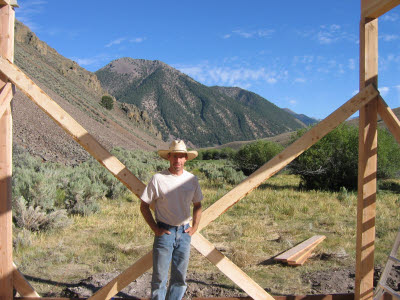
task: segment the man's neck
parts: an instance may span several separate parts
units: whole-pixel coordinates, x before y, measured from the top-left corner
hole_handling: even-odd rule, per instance
[[[182,175],[184,170],[183,169],[177,170],[173,169],[175,168],[170,167],[169,169],[168,167],[169,172],[174,175],[178,176]]]

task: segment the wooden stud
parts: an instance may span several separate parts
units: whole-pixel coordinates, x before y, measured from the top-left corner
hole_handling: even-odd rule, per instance
[[[400,145],[400,122],[399,120],[394,113],[388,106],[384,100],[380,97],[379,96],[378,107],[378,112],[382,119],[385,123],[390,131]]]
[[[245,273],[233,263],[219,251],[208,241],[199,233],[192,236],[192,245],[204,256],[214,264],[228,277],[241,288],[251,297],[256,300],[260,300],[265,299],[273,300],[274,298],[269,294],[255,282]]]
[[[376,201],[377,148],[377,101],[378,96],[360,109],[359,124],[359,151],[358,174],[358,193],[357,216],[356,253],[355,300],[373,299],[373,293],[374,253],[375,229]],[[360,89],[372,84],[377,88],[378,64],[378,24],[377,20],[362,19],[360,23]],[[362,0],[362,9],[366,1]]]
[[[362,0],[362,5],[361,14],[362,18],[375,19],[379,17],[389,11],[395,7],[400,4],[400,0]]]
[[[279,154],[261,167],[247,178],[204,211],[199,226],[199,231],[213,221],[219,216],[267,179],[282,169],[302,153],[314,144],[371,100],[376,98],[379,94],[377,90],[371,85],[362,90],[356,95],[330,115],[307,132],[300,138],[289,146]]]
[[[12,211],[11,207],[12,199],[11,191],[12,167],[12,118],[10,105],[7,105],[0,119],[0,299],[5,300],[11,300],[13,296],[12,265]],[[12,61],[14,50],[14,25],[15,15],[14,11],[10,5],[4,5],[0,7],[0,54]],[[4,76],[0,76],[0,90],[5,87],[7,80]]]
[[[40,296],[33,288],[26,279],[23,274],[19,271],[14,263],[13,264],[13,285],[14,287],[21,296],[26,297],[40,297]]]

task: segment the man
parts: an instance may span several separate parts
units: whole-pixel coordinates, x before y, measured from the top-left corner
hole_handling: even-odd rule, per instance
[[[154,175],[145,189],[141,197],[141,204],[140,209],[143,216],[155,235],[153,247],[153,272],[151,286],[151,300],[164,300],[166,296],[168,300],[181,300],[186,290],[186,274],[189,261],[191,236],[196,232],[199,224],[202,210],[201,203],[203,196],[196,176],[184,170],[185,162],[198,156],[197,151],[188,151],[184,142],[176,140],[170,144],[169,150],[159,150],[158,154],[163,158],[169,161],[170,165],[168,169]],[[167,296],[166,284],[170,264],[171,264],[171,273]],[[192,226],[188,225],[191,219],[190,212],[190,207],[193,202],[193,215]],[[150,210],[151,203],[155,203],[155,220]]]

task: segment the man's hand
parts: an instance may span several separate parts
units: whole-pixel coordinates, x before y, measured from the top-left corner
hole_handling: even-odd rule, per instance
[[[164,234],[168,234],[168,235],[172,233],[166,229],[162,228],[161,228],[157,226],[154,230],[153,229],[155,235],[158,236],[162,236]]]
[[[184,233],[188,233],[190,237],[191,236],[197,231],[197,228],[191,227],[190,227],[184,231],[186,232]]]

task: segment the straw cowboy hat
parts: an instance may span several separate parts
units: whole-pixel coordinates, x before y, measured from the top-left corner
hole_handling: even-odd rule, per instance
[[[191,160],[197,157],[199,152],[195,151],[187,151],[186,145],[185,145],[184,141],[180,140],[175,140],[171,142],[171,143],[168,150],[158,150],[158,154],[164,159],[168,160],[168,154],[171,153],[186,153],[187,155],[187,160]]]

